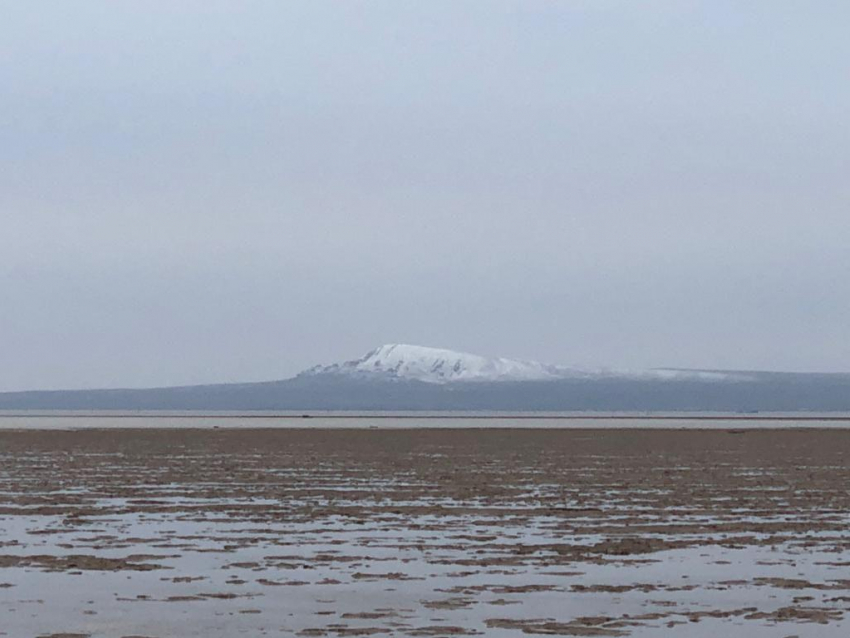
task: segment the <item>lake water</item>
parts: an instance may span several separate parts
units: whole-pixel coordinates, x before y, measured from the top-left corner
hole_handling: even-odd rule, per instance
[[[0,429],[77,429],[100,428],[316,428],[335,429],[368,428],[391,429],[430,428],[651,428],[691,429],[834,427],[850,427],[850,413],[765,413],[749,414],[687,413],[631,414],[577,413],[536,413],[514,414],[492,413],[433,413],[421,412],[399,413],[311,413],[306,416],[300,413],[268,413],[138,412],[126,413],[104,412],[0,412]]]

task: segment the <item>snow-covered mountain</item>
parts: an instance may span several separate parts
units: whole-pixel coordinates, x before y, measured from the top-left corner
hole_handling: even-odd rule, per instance
[[[746,380],[746,376],[739,373],[732,373],[663,369],[638,371],[599,369],[590,370],[503,358],[491,358],[451,350],[404,344],[387,344],[374,349],[359,359],[311,368],[298,376],[337,375],[362,378],[413,380],[430,383],[522,381],[538,381],[564,379],[583,379],[616,378],[671,380],[695,378],[703,380]]]
[[[387,344],[374,349],[361,358],[343,363],[315,367],[305,371],[303,375],[338,374],[352,376],[386,377],[415,380],[433,383],[443,383],[455,381],[502,381],[539,380],[561,378],[567,373],[565,369],[534,362],[521,361],[503,358],[489,358],[472,354],[443,349],[403,344]]]
[[[274,381],[163,388],[0,393],[0,410],[106,410],[297,411],[303,414],[318,411],[422,411],[561,412],[565,411],[644,412],[704,411],[718,412],[815,411],[850,412],[850,374],[826,374],[746,371],[740,372],[663,369],[640,370],[584,369],[499,358],[490,358],[448,350],[396,344],[383,346],[354,361],[312,368],[292,378]]]

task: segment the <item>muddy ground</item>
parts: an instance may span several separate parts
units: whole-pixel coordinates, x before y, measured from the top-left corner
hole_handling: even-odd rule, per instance
[[[850,622],[850,429],[713,430],[523,429],[328,430],[244,429],[0,431],[0,635],[15,637],[340,636],[660,636],[847,636]]]

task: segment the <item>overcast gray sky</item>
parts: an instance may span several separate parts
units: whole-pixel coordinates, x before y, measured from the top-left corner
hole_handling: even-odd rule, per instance
[[[843,0],[470,1],[63,1],[2,3],[0,43],[0,390],[154,385],[283,378],[316,363],[352,358],[383,342],[406,342],[565,364],[849,371],[850,358],[850,4]]]

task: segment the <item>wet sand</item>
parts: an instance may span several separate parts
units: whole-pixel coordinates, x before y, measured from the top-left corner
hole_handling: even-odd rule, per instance
[[[0,430],[0,636],[172,637],[177,636],[507,636],[540,635],[585,636],[846,636],[850,624],[850,429],[637,430],[633,429],[245,429]]]

